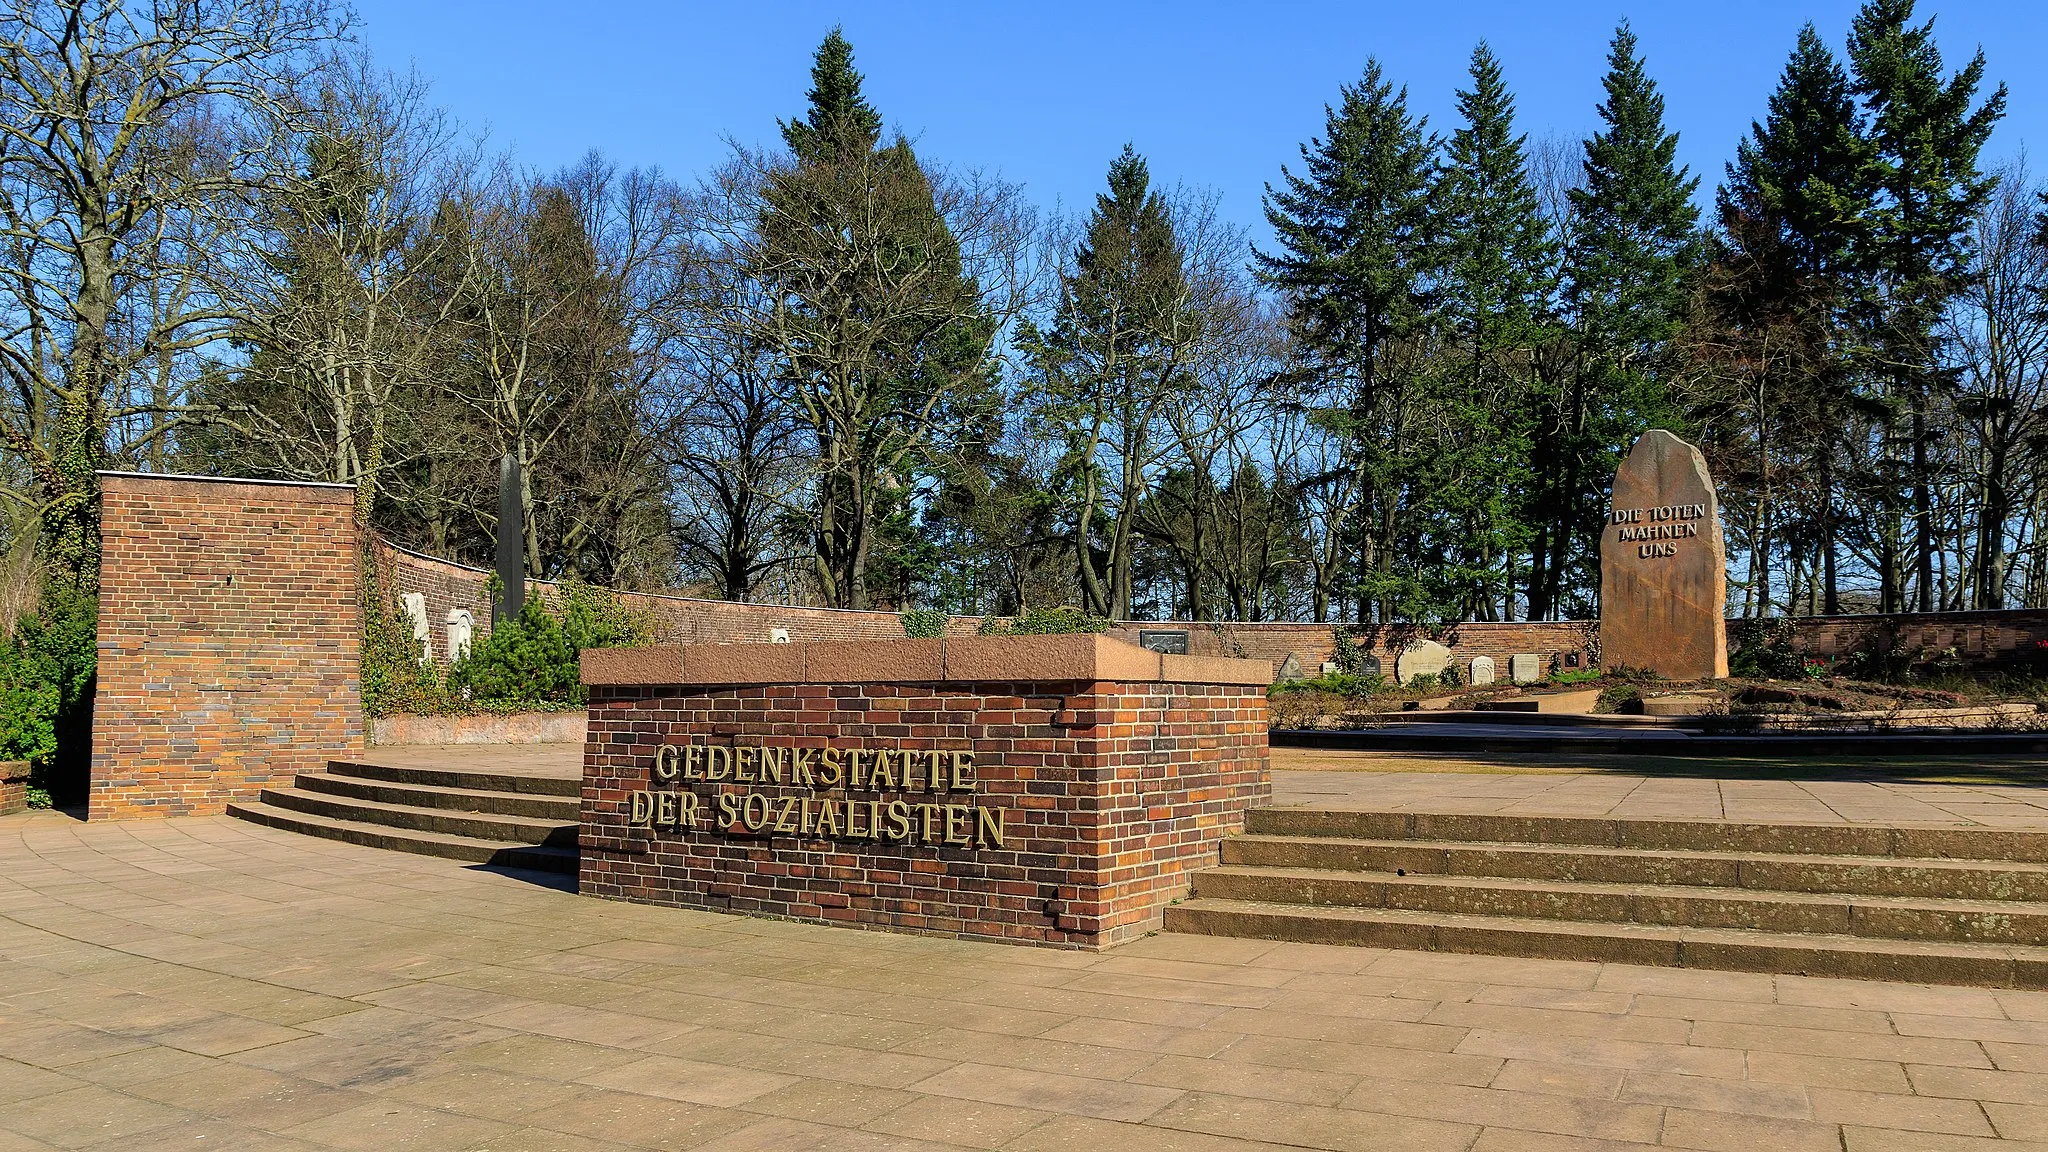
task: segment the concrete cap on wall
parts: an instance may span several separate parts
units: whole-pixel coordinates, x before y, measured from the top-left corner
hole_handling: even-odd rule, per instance
[[[580,673],[583,684],[606,686],[709,686],[775,684],[1063,682],[1162,682],[1265,686],[1273,680],[1270,661],[1163,654],[1101,635],[1046,635],[776,644],[723,644],[584,650]]]
[[[96,473],[105,492],[144,495],[177,495],[197,489],[225,486],[291,489],[293,497],[311,503],[334,504],[352,504],[355,499],[356,484],[309,481],[290,481],[164,473],[142,473],[102,470]]]

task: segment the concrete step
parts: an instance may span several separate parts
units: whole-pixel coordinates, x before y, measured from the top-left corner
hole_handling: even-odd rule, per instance
[[[524,794],[573,797],[580,796],[581,782],[579,778],[556,777],[457,769],[401,767],[333,759],[327,766],[328,773],[333,775],[434,787]]]
[[[1836,935],[1878,939],[2048,946],[2048,904],[1759,891],[1718,888],[1603,883],[1234,866],[1222,866],[1195,874],[1193,892],[1199,898],[1587,922]]]
[[[321,772],[301,772],[292,785],[297,789],[389,804],[513,816],[567,823],[578,822],[580,800],[575,797],[400,783]]]
[[[259,799],[272,807],[336,819],[429,833],[505,843],[575,848],[578,823],[478,813],[459,813],[441,809],[380,802],[290,787],[263,788]]]
[[[1924,983],[2031,989],[2048,989],[2048,948],[1875,939],[1847,936],[1628,924],[1596,924],[1553,920],[1196,898],[1169,907],[1164,915],[1167,930],[1213,935],[1456,953],[1514,956]]]
[[[2048,832],[1928,825],[1754,823],[1711,821],[1546,817],[1359,811],[1299,808],[1265,808],[1249,813],[1245,831],[1259,835],[1393,841],[1546,845],[1686,852],[1711,852],[2048,863]]]
[[[1722,851],[1683,851],[1545,844],[1473,843],[1246,834],[1223,841],[1222,862],[1231,865],[1586,882],[1665,885],[1874,896],[2048,902],[2048,867],[2025,862]]]
[[[422,831],[332,817],[277,806],[262,802],[238,802],[228,805],[228,814],[267,826],[360,845],[506,867],[576,875],[579,854],[569,848],[523,844]]]

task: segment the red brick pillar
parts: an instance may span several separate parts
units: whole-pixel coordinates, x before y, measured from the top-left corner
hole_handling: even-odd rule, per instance
[[[1166,905],[1187,891],[1190,870],[1215,862],[1219,842],[1270,796],[1265,689],[1272,673],[1268,661],[1165,655],[1099,636],[1052,636],[769,645],[716,645],[585,652],[583,677],[591,692],[582,805],[581,892],[601,897],[910,931],[1073,947],[1103,947],[1159,928]]]
[[[101,588],[89,819],[219,814],[231,800],[253,799],[263,785],[363,747],[363,720],[359,694],[360,616],[353,486],[103,473]]]

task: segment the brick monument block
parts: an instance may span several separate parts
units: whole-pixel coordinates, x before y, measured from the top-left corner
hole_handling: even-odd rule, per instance
[[[582,795],[580,892],[598,897],[897,930],[1068,947],[1104,947],[1160,928],[1165,905],[1187,893],[1189,871],[1215,862],[1218,843],[1269,797],[1266,695],[1270,662],[1165,654],[1096,635],[668,647],[585,651],[582,674],[591,694]]]
[[[1699,449],[1662,430],[1651,430],[1639,438],[1616,474],[1601,543],[1601,661],[1604,666],[1644,669],[1672,679],[1724,678],[1729,674],[1724,618],[1726,594],[1725,546],[1714,487]]]

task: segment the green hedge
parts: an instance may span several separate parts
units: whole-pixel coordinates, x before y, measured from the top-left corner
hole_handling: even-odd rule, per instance
[[[610,590],[574,583],[562,585],[554,598],[528,595],[518,619],[494,626],[492,633],[444,671],[433,662],[421,660],[407,619],[389,603],[374,605],[366,628],[362,679],[365,710],[369,715],[490,713],[564,710],[585,705],[588,697],[579,677],[579,653],[586,648],[641,646],[653,641],[652,613],[630,609]]]

